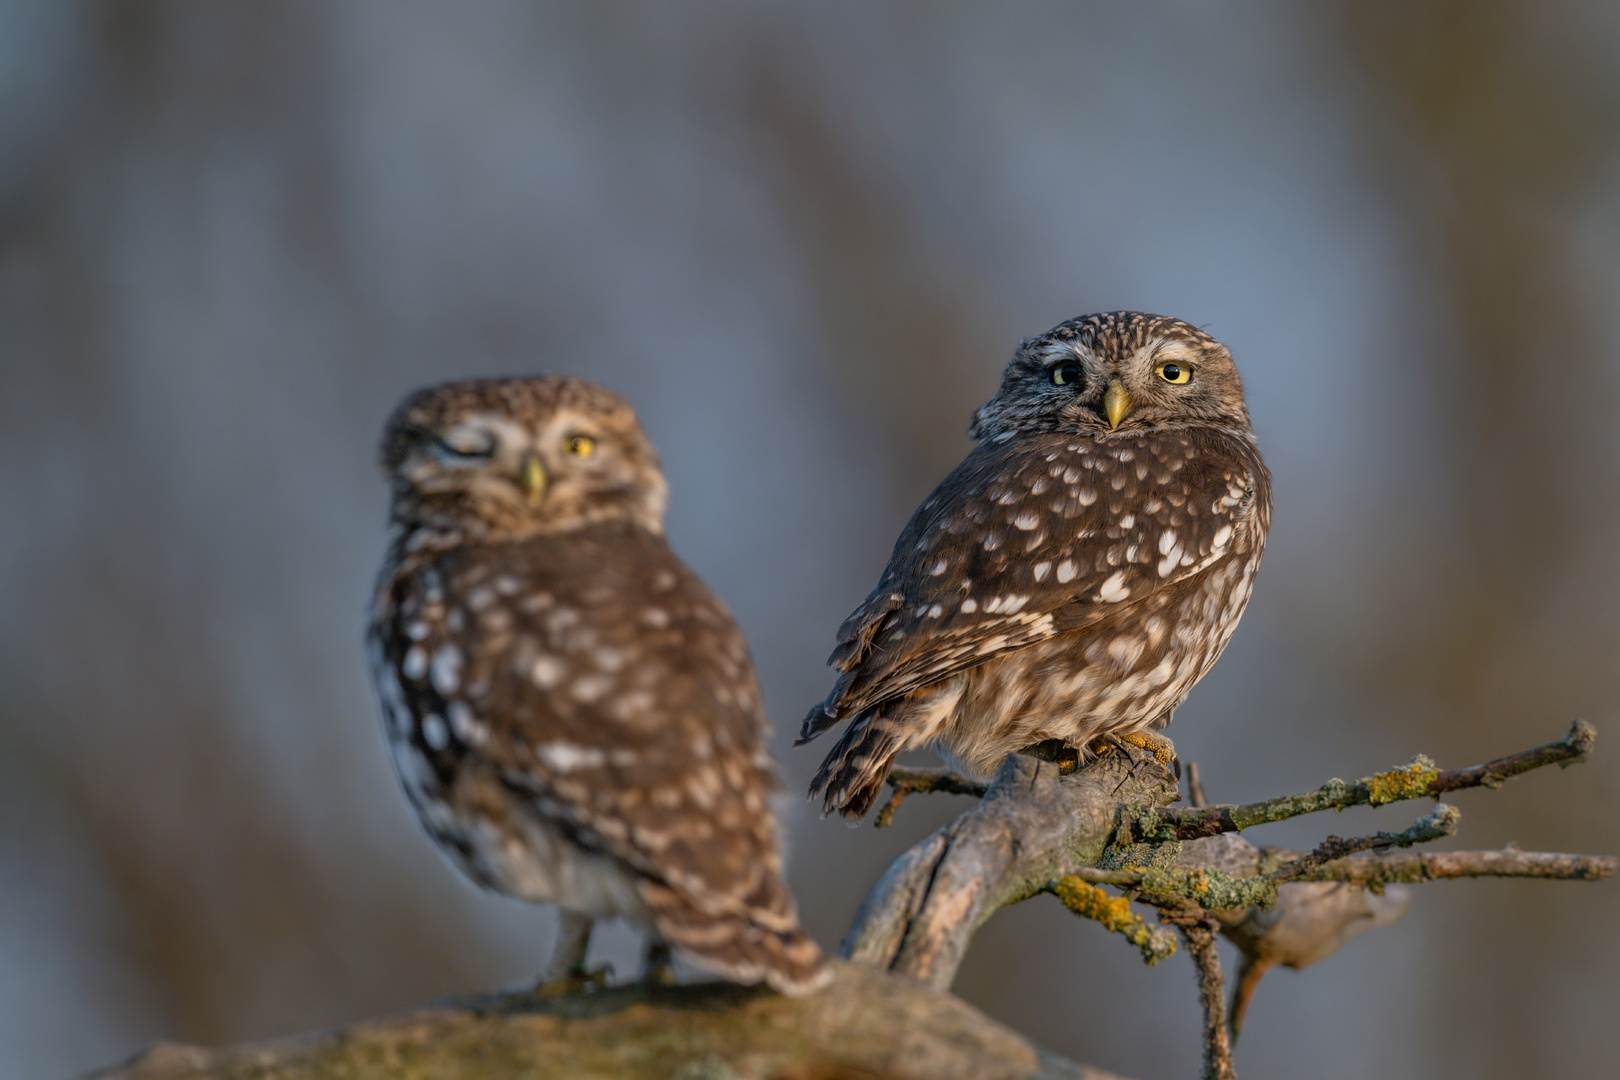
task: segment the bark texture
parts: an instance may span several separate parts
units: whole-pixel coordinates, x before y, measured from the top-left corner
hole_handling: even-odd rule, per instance
[[[522,1077],[526,1080],[914,1080],[1120,1080],[1110,1074],[1059,1059],[951,995],[851,964],[838,963],[833,985],[808,997],[788,998],[767,990],[712,983],[671,987],[636,985],[584,995],[550,998],[513,994],[455,1000],[393,1018],[364,1022],[340,1031],[218,1050],[162,1043],[122,1065],[92,1075],[99,1080],[309,1080],[385,1076],[399,1080]]]

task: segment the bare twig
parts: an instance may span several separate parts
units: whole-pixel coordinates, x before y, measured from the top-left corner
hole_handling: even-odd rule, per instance
[[[1430,853],[1403,852],[1380,855],[1360,855],[1305,870],[1294,879],[1300,881],[1340,881],[1377,889],[1389,883],[1416,883],[1445,879],[1487,877],[1526,877],[1550,879],[1595,881],[1609,878],[1616,872],[1616,857],[1508,850],[1495,851],[1465,851]]]
[[[896,811],[907,795],[919,793],[942,793],[970,795],[981,798],[988,789],[988,784],[961,776],[948,770],[895,767],[889,773],[887,781],[893,789],[892,795],[874,817],[873,824],[875,828],[882,828],[891,824]]]
[[[1279,883],[1300,879],[1313,868],[1369,849],[1397,847],[1404,848],[1455,834],[1461,815],[1455,807],[1441,803],[1430,813],[1399,834],[1381,832],[1369,837],[1345,839],[1330,835],[1312,852],[1288,863],[1268,875],[1272,881]]]
[[[1497,788],[1506,780],[1527,771],[1555,763],[1563,767],[1581,760],[1593,749],[1596,733],[1591,724],[1577,719],[1564,739],[1468,768],[1441,772],[1429,758],[1419,756],[1409,765],[1349,783],[1334,779],[1314,791],[1247,804],[1180,808],[1124,808],[1121,812],[1121,833],[1116,842],[1160,842],[1216,835],[1329,809],[1336,810],[1358,805],[1374,806],[1479,786]]]
[[[1315,856],[1265,848],[1268,858],[1285,860],[1283,868],[1267,875],[1272,882],[1343,882],[1376,888],[1388,883],[1411,883],[1456,878],[1489,877],[1529,877],[1549,879],[1598,881],[1611,877],[1616,872],[1617,857],[1543,852],[1524,852],[1516,850],[1354,855],[1323,864],[1314,862],[1281,879],[1282,870]],[[1127,888],[1158,885],[1152,892],[1156,895],[1167,889],[1159,872],[1135,869],[1111,870],[1079,866],[1071,875],[1089,883]],[[1195,902],[1193,895],[1179,899],[1182,906]],[[1342,844],[1358,844],[1364,841],[1337,841]],[[1382,846],[1381,842],[1365,844],[1369,847]],[[1212,876],[1217,872],[1206,870],[1202,873]],[[1143,900],[1153,902],[1146,894]]]
[[[1224,976],[1221,969],[1214,926],[1207,921],[1190,919],[1185,921],[1175,920],[1188,946],[1188,952],[1195,965],[1204,1017],[1202,1079],[1207,1080],[1235,1080],[1225,1010]]]
[[[1189,760],[1186,767],[1186,773],[1188,784],[1188,805],[1195,808],[1206,806],[1207,802],[1202,782],[1200,769],[1197,763]]]

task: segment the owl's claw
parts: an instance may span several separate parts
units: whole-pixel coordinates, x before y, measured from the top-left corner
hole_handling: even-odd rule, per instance
[[[1123,743],[1134,746],[1148,753],[1166,768],[1172,770],[1178,781],[1181,775],[1181,767],[1172,741],[1152,729],[1143,729],[1122,734],[1103,737],[1118,749],[1124,751]]]
[[[1142,730],[1121,734],[1109,733],[1098,737],[1091,743],[1089,748],[1093,755],[1111,751],[1123,754],[1130,764],[1128,778],[1134,778],[1136,766],[1146,760],[1138,757],[1139,750],[1166,771],[1172,771],[1179,782],[1180,776],[1180,764],[1170,740],[1150,730]]]

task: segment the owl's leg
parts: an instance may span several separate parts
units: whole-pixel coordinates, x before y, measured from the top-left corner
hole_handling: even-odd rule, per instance
[[[561,995],[575,993],[604,984],[610,973],[605,967],[591,972],[585,967],[594,920],[589,916],[559,907],[557,934],[545,975],[534,987],[534,993],[542,995]]]
[[[583,976],[585,965],[594,920],[589,916],[559,907],[557,935],[546,975],[551,979]]]
[[[672,952],[670,944],[655,936],[648,941],[645,954],[643,974],[643,982],[654,985],[674,985],[677,981],[674,973]]]

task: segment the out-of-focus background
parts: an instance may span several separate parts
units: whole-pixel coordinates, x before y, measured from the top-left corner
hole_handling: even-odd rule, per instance
[[[1590,764],[1463,796],[1461,846],[1620,851],[1620,157],[1620,7],[1594,0],[1136,4],[348,2],[0,1],[0,1077],[57,1077],[105,1063],[160,1037],[218,1043],[331,1025],[533,975],[549,947],[550,916],[465,885],[418,832],[391,775],[361,659],[362,614],[385,535],[374,440],[391,405],[416,384],[476,373],[571,372],[607,383],[636,401],[670,473],[672,543],[733,607],[755,647],[790,793],[800,793],[823,747],[791,752],[788,732],[830,683],[822,663],[837,623],[870,588],[909,512],[967,449],[965,427],[1018,340],[1080,313],[1131,306],[1200,323],[1237,354],[1277,494],[1272,541],[1247,620],[1169,732],[1219,801],[1276,795],[1429,755],[1456,766],[1549,740],[1585,715],[1604,736]],[[1278,972],[1260,987],[1238,1055],[1243,1076],[1595,1076],[1620,1057],[1620,885],[1483,881],[1422,887],[1407,918],[1303,973]],[[1193,1076],[1198,1052],[1194,980],[1184,957],[1146,970],[1131,949],[1043,897],[996,916],[977,940],[956,990],[1053,1049],[1133,1076]],[[890,831],[848,830],[784,800],[793,883],[812,933],[834,949],[865,889],[894,855],[965,806],[945,796],[910,800]],[[1261,843],[1403,825],[1422,808],[1396,807],[1263,831]]]

